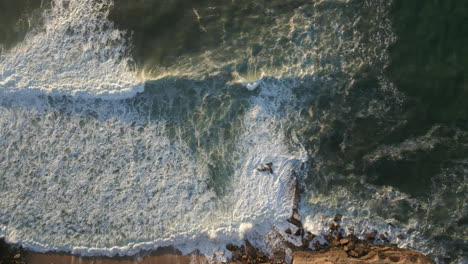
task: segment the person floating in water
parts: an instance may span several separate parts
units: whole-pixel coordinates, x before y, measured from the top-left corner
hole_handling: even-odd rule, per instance
[[[273,162],[267,162],[269,163],[262,164],[256,169],[261,172],[266,171],[267,171],[271,174],[273,174],[272,163]]]

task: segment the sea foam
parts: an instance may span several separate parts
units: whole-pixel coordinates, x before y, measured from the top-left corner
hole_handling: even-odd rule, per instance
[[[50,8],[43,13],[44,24],[27,35],[24,41],[0,57],[0,93],[67,95],[85,97],[99,97],[105,99],[114,99],[134,96],[137,92],[142,92],[144,88],[141,82],[131,68],[131,61],[128,56],[124,32],[117,30],[107,18],[111,2],[107,0],[101,1],[85,0],[75,1],[53,0]]]

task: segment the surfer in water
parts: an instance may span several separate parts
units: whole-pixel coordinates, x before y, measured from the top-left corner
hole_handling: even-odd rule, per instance
[[[262,164],[256,169],[261,172],[266,171],[267,171],[271,174],[273,174],[273,170],[271,166],[272,166],[272,162],[267,162],[269,163]]]

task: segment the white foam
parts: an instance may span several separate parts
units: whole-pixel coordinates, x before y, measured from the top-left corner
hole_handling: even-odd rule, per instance
[[[29,33],[24,41],[0,57],[0,93],[18,93],[64,95],[68,95],[84,97],[99,97],[105,99],[112,99],[130,97],[145,89],[130,67],[131,60],[127,56],[127,49],[123,32],[114,28],[112,23],[107,20],[109,10],[110,0],[99,1],[89,0],[54,0],[50,9],[44,12],[44,26]]]
[[[293,151],[284,144],[285,140],[277,114],[278,107],[286,98],[285,90],[275,84],[263,86],[261,96],[252,99],[252,105],[245,115],[241,135],[237,141],[233,160],[226,160],[234,165],[234,173],[230,177],[226,194],[220,198],[208,187],[209,179],[207,168],[210,161],[204,154],[191,151],[180,134],[170,138],[166,134],[166,125],[165,121],[141,120],[141,114],[129,112],[124,105],[108,103],[115,110],[95,108],[94,110],[114,113],[114,118],[90,118],[76,113],[72,115],[62,114],[51,109],[39,112],[34,109],[2,107],[0,121],[0,147],[5,150],[0,153],[2,199],[0,203],[0,233],[9,240],[38,251],[59,250],[85,255],[131,255],[143,250],[172,245],[188,253],[196,249],[208,255],[221,250],[222,244],[252,237],[252,242],[267,235],[277,223],[284,222],[290,215],[293,203],[294,184],[291,171],[299,168],[306,157],[302,150]],[[273,162],[274,174],[263,173],[256,170],[259,165],[268,161]],[[274,101],[269,100],[266,94],[277,94]]]

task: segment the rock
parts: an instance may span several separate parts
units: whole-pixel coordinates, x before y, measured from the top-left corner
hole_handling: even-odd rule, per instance
[[[302,240],[302,244],[304,248],[308,248],[309,244],[315,237],[316,236],[309,232],[308,231]]]
[[[242,259],[245,260],[247,260],[248,256],[246,255],[242,255]]]
[[[336,224],[332,223],[329,224],[329,229],[332,231],[336,230],[339,226],[340,225],[337,226]]]
[[[272,259],[275,260],[281,260],[281,261],[285,259],[286,255],[285,251],[282,249],[277,250],[273,251]]]
[[[291,217],[291,218],[287,220],[287,221],[296,226],[299,228],[302,228],[302,222],[294,217]]]
[[[339,240],[340,244],[343,245],[347,244],[351,241],[350,240],[349,238],[343,238]]]
[[[332,250],[323,252],[301,251],[294,252],[292,264],[310,264],[314,263],[321,264],[378,264],[376,263],[385,264],[432,264],[434,263],[427,257],[415,251],[404,249],[400,249],[396,247],[382,246],[370,246],[368,255],[360,256],[358,252],[353,250],[346,252],[342,250]]]
[[[405,239],[405,236],[402,234],[398,234],[397,237],[399,239]]]
[[[335,233],[333,236],[334,239],[338,241],[339,240],[342,238],[342,234],[340,233]]]
[[[231,244],[227,244],[226,247],[227,250],[232,251],[237,251],[239,249],[238,246]]]
[[[309,241],[312,241],[316,236],[310,232],[308,230],[306,233],[305,239]]]
[[[374,231],[374,232],[369,233],[365,234],[365,238],[370,241],[374,241],[376,237],[377,234],[378,233]]]
[[[241,256],[241,252],[240,254],[239,250],[234,250],[236,251],[232,251],[232,256],[233,260],[240,260]]]
[[[304,230],[301,228],[299,228],[299,230],[298,228],[294,234],[296,236],[302,236],[304,234]]]
[[[396,228],[396,226],[392,223],[390,222],[386,224],[388,224],[388,225],[394,228]]]
[[[254,248],[248,240],[245,240],[245,246],[246,252],[250,258],[255,259],[256,257],[257,250]]]
[[[349,255],[353,257],[358,258],[359,256],[359,255],[356,251],[352,250],[351,249],[348,253],[348,255]]]
[[[286,234],[292,234],[292,232],[290,228],[287,228],[285,231]]]
[[[369,248],[364,244],[359,244],[355,245],[354,251],[357,252],[360,257],[363,256],[367,255],[369,251]]]
[[[384,234],[380,234],[379,238],[380,236],[380,240],[381,240],[385,242],[390,242],[390,241]]]
[[[336,214],[333,220],[336,222],[340,222],[342,218],[342,215],[340,214]]]
[[[21,254],[15,254],[13,258],[16,259],[20,259],[21,258]]]

